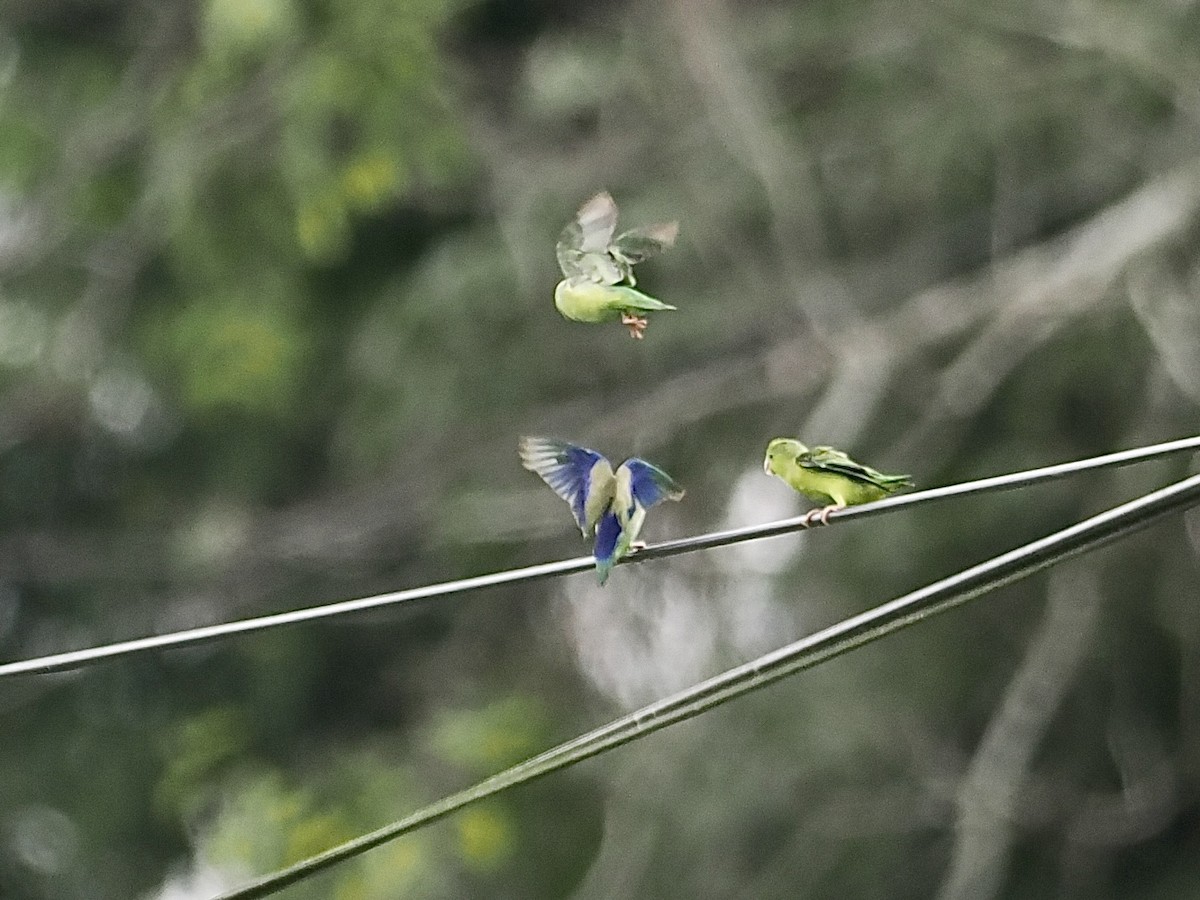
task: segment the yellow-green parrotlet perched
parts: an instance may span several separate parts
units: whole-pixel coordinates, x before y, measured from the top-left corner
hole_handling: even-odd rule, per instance
[[[828,446],[809,448],[797,440],[777,437],[768,444],[764,461],[764,472],[780,478],[796,490],[823,506],[806,514],[804,523],[809,526],[819,522],[827,526],[829,514],[834,510],[874,501],[913,485],[909,475],[888,475],[854,461],[844,453]]]
[[[585,538],[594,535],[594,555],[599,584],[604,584],[614,564],[633,549],[648,509],[665,500],[680,500],[685,492],[666,473],[637,456],[627,460],[614,470],[609,461],[599,452],[571,443],[544,437],[522,437],[519,446],[519,453],[523,466],[538,475],[563,499],[569,503],[577,524]]]
[[[676,309],[635,289],[634,265],[673,246],[678,234],[678,222],[663,223],[630,230],[614,237],[617,218],[617,205],[606,191],[588,200],[561,233],[556,248],[556,254],[563,277],[555,288],[555,306],[564,317],[577,321],[591,323],[619,321],[628,328],[634,338],[641,339],[648,324],[646,312]]]

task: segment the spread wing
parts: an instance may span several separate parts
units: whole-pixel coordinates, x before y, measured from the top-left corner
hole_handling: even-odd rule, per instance
[[[648,509],[665,500],[680,500],[686,492],[667,473],[642,459],[634,457],[627,460],[621,465],[630,471],[630,487],[633,498],[641,507]]]
[[[909,475],[887,475],[872,468],[856,462],[843,452],[827,446],[819,446],[799,455],[796,460],[798,465],[804,468],[829,472],[842,475],[855,481],[871,484],[882,488],[894,490],[899,487],[913,485]]]
[[[570,507],[577,523],[584,535],[588,535],[588,501],[594,484],[601,481],[611,491],[612,469],[606,458],[598,452],[568,442],[542,437],[522,437],[519,444],[519,453],[523,466],[539,475]]]
[[[566,226],[560,234],[556,248],[556,253],[562,274],[568,278],[581,276],[604,283],[615,283],[621,276],[608,252],[615,229],[618,211],[614,199],[606,192],[601,192],[590,199],[579,209],[573,221]],[[613,280],[597,279],[596,274],[609,275],[608,269],[612,270]]]
[[[634,265],[673,247],[679,232],[679,222],[669,222],[633,229],[616,237],[611,246],[611,252],[619,260],[629,265]]]

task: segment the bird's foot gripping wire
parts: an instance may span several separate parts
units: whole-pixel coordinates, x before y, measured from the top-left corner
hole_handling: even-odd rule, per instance
[[[834,511],[846,508],[844,504],[835,504],[821,508],[810,510],[803,518],[803,524],[806,528],[815,526],[816,524],[829,525],[829,515]]]

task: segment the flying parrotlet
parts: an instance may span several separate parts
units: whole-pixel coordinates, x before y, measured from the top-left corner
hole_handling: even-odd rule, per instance
[[[636,541],[649,509],[665,500],[680,500],[685,492],[662,470],[637,457],[626,460],[614,471],[609,461],[600,453],[568,442],[542,437],[522,437],[519,444],[519,453],[523,466],[539,475],[568,504],[584,537],[594,537],[594,554],[599,584],[604,585],[615,562],[638,547]]]
[[[635,339],[641,339],[648,324],[646,312],[676,309],[637,290],[632,266],[673,246],[679,231],[678,222],[662,223],[626,231],[614,238],[618,209],[610,194],[602,192],[588,200],[561,233],[556,248],[556,254],[563,277],[555,288],[555,305],[563,316],[576,321],[594,323],[619,320]]]
[[[778,477],[813,501],[826,505],[805,515],[805,525],[810,526],[819,522],[827,526],[830,513],[848,506],[871,502],[913,485],[909,475],[888,475],[856,462],[844,453],[828,446],[809,448],[797,440],[777,437],[768,444],[764,461],[764,472]]]

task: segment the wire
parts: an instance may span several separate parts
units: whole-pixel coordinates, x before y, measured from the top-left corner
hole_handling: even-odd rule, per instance
[[[157,650],[189,646],[275,628],[509,584],[522,583],[585,571],[595,566],[591,556],[536,565],[248,619],[205,626],[0,664],[0,677],[57,672]],[[1169,442],[1122,451],[1106,455],[905,494],[832,512],[830,521],[865,517],[927,502],[983,492],[1014,489],[1102,468],[1126,465],[1181,452],[1200,450],[1200,435]],[[623,563],[642,562],[746,541],[782,535],[809,527],[802,515],[778,521],[663,542],[648,546],[619,561]]]
[[[715,676],[539,754],[466,789],[443,798],[399,820],[220,895],[214,900],[248,900],[265,897],[327,868],[440,819],[464,807],[605,752],[682,721],[950,609],[1065,560],[1097,548],[1142,529],[1169,514],[1200,504],[1200,474],[1192,476],[976,565],[834,625]]]

